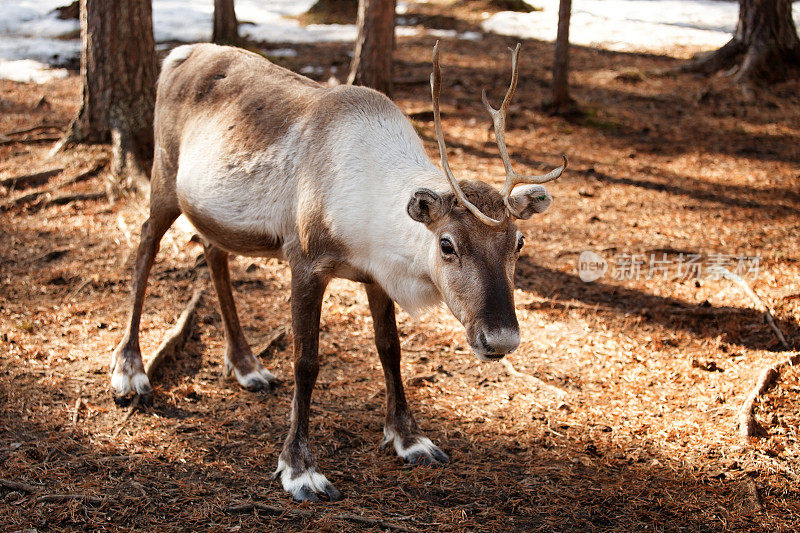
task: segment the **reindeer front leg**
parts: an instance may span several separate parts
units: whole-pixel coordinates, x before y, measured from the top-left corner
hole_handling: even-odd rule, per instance
[[[396,324],[394,303],[378,284],[365,284],[373,321],[376,345],[384,372],[387,391],[387,411],[382,448],[392,444],[398,455],[407,463],[431,465],[442,464],[449,462],[449,457],[436,446],[421,431],[408,407],[404,392],[400,370],[401,349]]]
[[[295,386],[293,399],[290,430],[279,458],[278,465],[274,477],[280,477],[283,488],[299,501],[319,501],[320,494],[332,501],[341,499],[341,494],[317,469],[317,465],[309,446],[309,416],[311,397],[319,369],[318,356],[318,343],[321,307],[327,280],[303,268],[296,268],[293,264],[292,271],[291,307],[295,357],[294,368]]]

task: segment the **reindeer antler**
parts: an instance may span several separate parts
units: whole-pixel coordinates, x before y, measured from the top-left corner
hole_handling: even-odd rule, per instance
[[[439,42],[437,41],[433,50],[433,71],[431,75],[431,85],[435,131],[437,141],[439,149],[442,167],[453,191],[456,197],[460,203],[481,221],[490,226],[500,226],[505,220],[496,220],[487,216],[468,200],[458,184],[450,168],[447,156],[447,150],[442,131],[441,120],[439,106],[439,98],[441,87],[441,73],[439,63]]]
[[[508,200],[513,189],[520,184],[542,184],[556,179],[561,176],[568,163],[566,155],[562,154],[563,164],[559,167],[543,175],[520,175],[513,171],[504,137],[505,133],[505,121],[508,108],[515,92],[518,79],[518,56],[521,45],[518,43],[516,47],[512,52],[512,76],[510,85],[505,97],[499,109],[494,109],[488,101],[485,90],[482,91],[482,101],[493,120],[496,140],[506,173],[506,181],[501,191],[505,205],[509,208]]]
[[[475,205],[468,201],[458,184],[450,168],[447,156],[446,147],[442,131],[439,103],[439,97],[441,89],[441,73],[439,63],[439,42],[437,41],[433,50],[433,71],[431,75],[431,85],[435,131],[440,154],[442,167],[456,197],[461,204],[480,220],[490,226],[501,226],[512,211],[509,202],[509,198],[514,188],[520,184],[539,184],[554,180],[561,176],[567,165],[568,161],[566,155],[561,154],[564,162],[561,166],[543,175],[520,175],[513,171],[504,138],[505,130],[505,120],[507,111],[516,88],[518,77],[518,55],[520,48],[519,43],[512,52],[512,79],[508,90],[499,110],[492,107],[489,103],[484,89],[482,93],[482,100],[493,119],[496,139],[503,162],[506,174],[506,181],[500,192],[506,207],[506,215],[500,220],[496,220],[482,213]]]

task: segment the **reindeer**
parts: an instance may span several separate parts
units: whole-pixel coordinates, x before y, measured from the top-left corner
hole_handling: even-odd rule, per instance
[[[519,44],[512,54],[512,81],[499,110],[491,107],[484,92],[482,99],[494,121],[496,139],[508,178],[500,192],[481,181],[457,181],[449,167],[439,108],[441,76],[437,43],[434,49],[431,82],[436,137],[444,174],[432,163],[408,118],[385,96],[368,88],[349,86],[326,87],[244,50],[207,44],[178,46],[165,58],[158,83],[155,116],[155,152],[151,183],[150,214],[142,229],[133,278],[129,325],[111,360],[111,385],[116,398],[137,394],[147,399],[153,392],[143,367],[137,336],[147,280],[162,236],[182,212],[204,238],[204,251],[220,305],[226,340],[224,367],[246,390],[271,389],[277,379],[253,354],[243,334],[232,295],[228,265],[229,254],[284,258],[291,268],[291,315],[294,343],[294,390],[290,429],[274,475],[296,500],[340,499],[342,494],[320,473],[309,447],[309,407],[318,369],[318,332],[324,290],[333,277],[364,283],[374,324],[375,342],[384,371],[387,390],[387,409],[382,446],[392,445],[402,460],[412,464],[442,464],[450,460],[420,429],[407,404],[400,375],[400,345],[395,318],[395,302],[414,315],[443,301],[465,328],[470,346],[480,361],[498,360],[518,347],[520,338],[513,297],[513,273],[524,240],[514,222],[544,211],[553,201],[541,184],[559,178],[568,162],[542,176],[522,176],[513,171],[504,138],[505,118],[517,81]]]

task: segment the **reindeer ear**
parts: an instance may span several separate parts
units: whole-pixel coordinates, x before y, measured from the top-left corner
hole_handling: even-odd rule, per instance
[[[524,185],[516,188],[509,198],[508,203],[512,215],[519,219],[528,219],[535,213],[542,213],[552,204],[552,198],[543,186],[539,185]]]
[[[414,220],[422,223],[428,225],[440,218],[445,212],[444,200],[435,192],[426,188],[420,188],[414,192],[407,206],[407,211],[410,217]]]

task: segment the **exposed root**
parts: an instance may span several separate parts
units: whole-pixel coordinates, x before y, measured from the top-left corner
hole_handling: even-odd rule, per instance
[[[21,186],[38,186],[44,184],[51,178],[59,174],[64,171],[64,168],[57,168],[34,173],[6,178],[0,181],[0,186],[15,188]]]
[[[785,360],[777,363],[768,367],[762,371],[756,384],[743,404],[739,412],[739,432],[741,437],[747,442],[750,437],[758,436],[762,429],[755,418],[754,409],[756,400],[767,391],[779,376],[782,369],[788,366],[793,366],[800,363],[800,354],[796,353]]]
[[[738,64],[738,61],[744,51],[744,46],[735,36],[723,46],[717,50],[707,53],[700,54],[687,63],[677,67],[675,71],[686,73],[695,73],[705,75],[710,75],[720,71],[727,70]]]
[[[166,358],[175,354],[185,343],[191,330],[192,319],[200,302],[203,292],[203,288],[198,288],[172,328],[166,332],[164,339],[157,349],[152,357],[145,366],[145,372],[148,378],[152,382],[157,369]],[[117,436],[140,404],[142,400],[140,395],[136,395],[129,406],[127,411],[114,435]]]
[[[57,141],[61,139],[60,137],[52,136],[46,136],[42,137],[38,137],[18,139],[10,138],[4,138],[0,139],[0,145],[13,144],[28,144],[45,143]]]
[[[782,345],[786,350],[790,350],[791,347],[780,329],[779,329],[769,308],[758,296],[744,279],[740,276],[722,267],[712,267],[708,269],[709,275],[717,275],[732,282],[737,285],[754,304],[756,308],[764,314],[766,321],[771,328]]]
[[[251,502],[246,504],[233,505],[226,508],[226,512],[249,512],[255,510],[261,511],[271,515],[282,516],[286,515],[307,518],[323,517],[322,513],[314,510],[294,508],[285,508],[257,503]],[[391,522],[379,519],[350,514],[336,514],[334,515],[325,515],[328,519],[348,521],[372,527],[376,527],[393,531],[412,533],[420,531]]]
[[[29,204],[41,201],[42,199],[58,190],[88,179],[96,174],[107,164],[103,162],[94,165],[88,169],[80,172],[74,176],[62,182],[49,187],[13,198],[0,205],[0,211],[4,211],[20,205]],[[82,198],[75,194],[52,198],[44,203],[45,205],[50,204],[59,204],[68,203],[80,199],[96,199],[98,193],[84,193]],[[105,197],[104,193],[99,197]]]
[[[95,200],[107,198],[107,192],[96,192],[66,194],[53,197],[41,203],[42,206],[57,205],[64,205],[78,201]]]
[[[53,124],[41,124],[34,126],[15,130],[3,133],[5,136],[9,136],[32,132],[34,131],[46,129],[60,129],[60,126]]]

